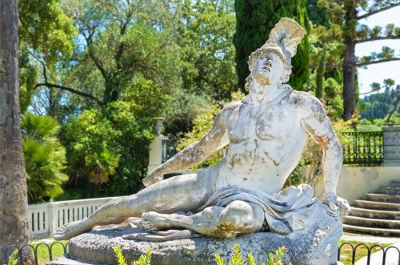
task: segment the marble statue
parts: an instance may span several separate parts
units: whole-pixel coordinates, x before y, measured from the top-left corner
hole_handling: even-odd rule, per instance
[[[309,212],[301,210],[310,208],[318,200],[312,198],[313,192],[310,186],[303,184],[297,187],[289,187],[281,191],[282,186],[299,161],[308,136],[312,137],[323,149],[323,166],[325,189],[323,202],[328,214],[334,215],[349,208],[347,201],[336,196],[336,189],[342,165],[342,157],[341,146],[321,103],[317,98],[305,92],[295,91],[286,83],[291,73],[291,58],[296,54],[297,46],[307,32],[295,21],[288,18],[282,18],[271,31],[268,41],[260,48],[251,54],[249,61],[250,74],[247,80],[246,87],[249,93],[243,100],[226,105],[215,118],[214,125],[210,132],[199,141],[189,146],[152,171],[142,182],[147,187],[135,194],[116,199],[106,204],[87,218],[70,224],[59,229],[53,236],[57,239],[67,239],[90,230],[96,225],[119,224],[131,217],[142,217],[144,227],[170,240],[175,232],[178,239],[182,236],[182,231],[173,229],[183,229],[210,237],[219,238],[230,238],[259,231],[269,231],[281,234],[287,234],[304,229],[309,221]],[[217,165],[203,169],[195,173],[177,176],[163,180],[164,174],[194,167],[214,153],[229,145],[227,154]]]

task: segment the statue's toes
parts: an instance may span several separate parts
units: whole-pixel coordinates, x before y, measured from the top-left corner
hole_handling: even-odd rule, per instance
[[[158,230],[158,228],[154,226],[152,222],[150,221],[144,220],[140,222],[140,227],[142,228],[147,232],[152,233],[156,233]]]
[[[55,240],[64,240],[69,239],[67,235],[67,226],[63,226],[63,227],[58,228],[52,235]]]

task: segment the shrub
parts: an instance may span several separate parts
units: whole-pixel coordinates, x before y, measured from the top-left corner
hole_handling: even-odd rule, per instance
[[[230,258],[230,263],[229,261],[228,265],[256,265],[256,263],[252,253],[249,253],[246,257],[247,261],[248,259],[248,264],[247,262],[243,260],[243,256],[240,249],[239,248],[239,244],[235,244],[233,251],[233,253]],[[280,247],[275,253],[276,254],[271,253],[269,254],[269,258],[267,262],[268,263],[263,263],[263,265],[283,265],[282,260],[284,253],[288,250],[284,247]],[[224,260],[217,254],[214,255],[218,265],[224,265]]]
[[[151,260],[151,252],[149,248],[148,251],[146,254],[147,255],[141,255],[139,259],[136,261],[134,261],[130,264],[133,265],[149,265]],[[120,251],[120,246],[118,246],[113,248],[114,252],[115,252],[118,263],[118,265],[127,265],[127,263],[123,255],[121,249]]]

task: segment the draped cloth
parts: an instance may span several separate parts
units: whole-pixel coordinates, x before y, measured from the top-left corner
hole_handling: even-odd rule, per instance
[[[259,191],[243,188],[236,186],[229,186],[221,189],[214,193],[203,206],[200,207],[196,212],[203,211],[206,207],[215,206],[219,206],[224,207],[234,201],[242,201],[255,204],[261,207],[264,212],[265,219],[267,227],[270,232],[276,232],[281,234],[285,234],[304,229],[310,221],[310,212],[306,209],[319,200],[313,197],[313,189],[308,184],[302,184],[297,187],[291,186],[277,193],[269,194]]]

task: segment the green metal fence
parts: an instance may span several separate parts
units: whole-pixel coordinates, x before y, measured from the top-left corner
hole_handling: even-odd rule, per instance
[[[343,156],[343,164],[353,164],[374,166],[378,166],[382,164],[383,160],[383,131],[377,131],[375,132],[346,132],[342,133],[345,138],[345,142],[342,146]]]
[[[15,249],[19,250],[14,254],[14,258],[18,261],[18,265],[23,265],[28,263],[23,261],[22,252],[28,251],[32,251],[33,261],[34,265],[44,265],[47,261],[51,261],[55,259],[61,255],[68,255],[69,251],[68,243],[58,242],[48,243],[50,244],[42,243],[32,245],[28,244],[21,247],[13,246],[9,246],[4,248],[0,248],[0,261],[1,259],[5,260],[5,264],[8,264],[10,255]],[[386,261],[389,254],[394,257],[397,257],[399,265],[400,265],[400,250],[395,246],[391,246],[386,249],[379,245],[374,245],[370,247],[363,243],[354,245],[349,242],[343,242],[338,248],[337,259],[338,261],[343,260],[343,256],[347,255],[342,255],[343,249],[346,245],[351,248],[351,264],[355,264],[356,254],[361,252],[361,249],[364,248],[367,250],[367,265],[371,265],[371,257],[373,249],[377,249],[382,251],[382,263],[378,263],[381,264],[386,265]],[[55,251],[55,246],[61,248],[61,252],[59,251]],[[38,248],[43,248],[43,251],[39,251]],[[389,264],[394,264],[393,261]]]
[[[169,159],[177,153],[176,146],[177,146],[177,142],[169,139],[163,139],[162,142],[162,163],[166,162]]]

